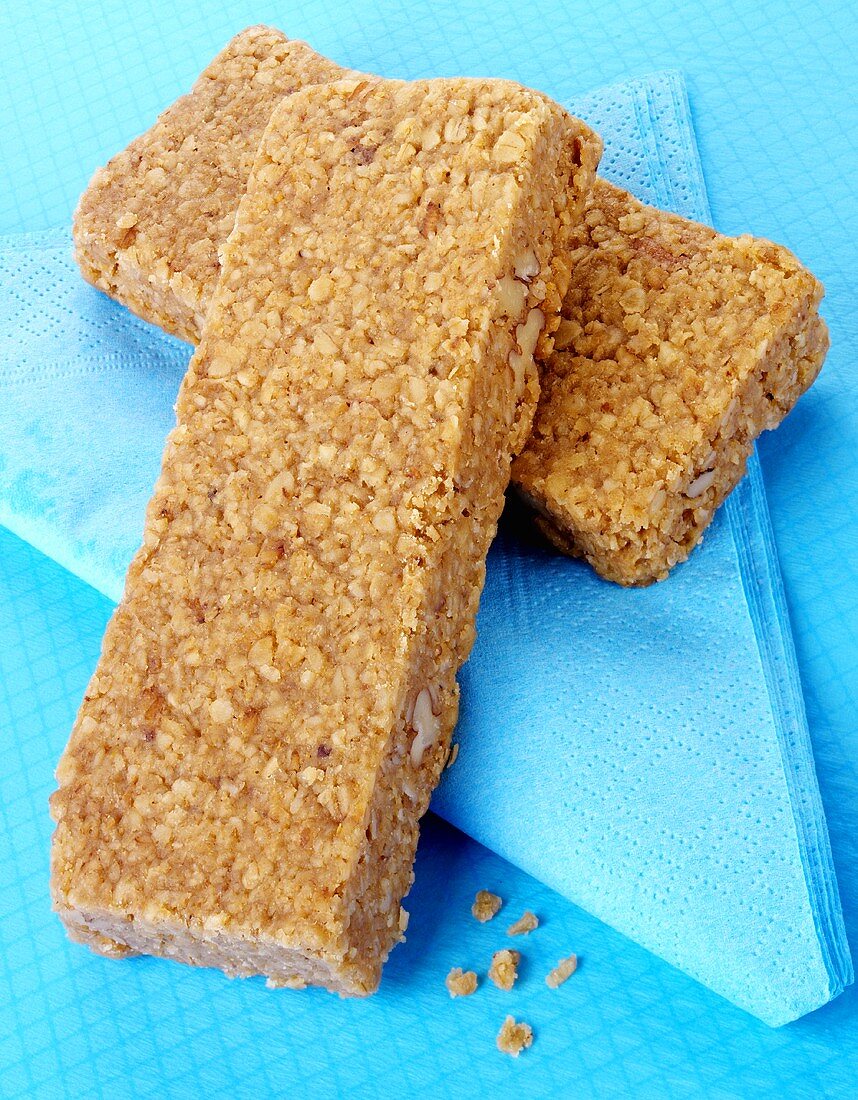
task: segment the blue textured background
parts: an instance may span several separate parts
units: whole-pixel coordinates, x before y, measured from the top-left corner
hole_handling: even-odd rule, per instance
[[[43,906],[47,834],[43,801],[108,613],[105,601],[6,535],[0,543],[4,752],[0,812],[17,861],[32,853],[32,879],[0,888],[3,953],[0,959],[0,1094],[11,1096],[261,1095],[288,1090],[314,1095],[496,1094],[538,1096],[574,1090],[584,1095],[853,1096],[858,1078],[858,994],[852,991],[806,1020],[774,1033],[733,1009],[476,846],[432,825],[422,846],[409,943],[392,958],[387,990],[371,1006],[266,995],[255,982],[212,988],[197,975],[141,960],[118,970],[69,946]],[[0,233],[64,224],[93,166],[118,149],[180,91],[233,33],[250,22],[271,21],[346,65],[408,77],[462,72],[511,76],[564,99],[598,85],[669,66],[686,73],[715,223],[722,231],[750,230],[786,242],[825,280],[834,348],[819,383],[778,435],[762,442],[762,458],[804,683],[811,729],[853,952],[858,948],[858,477],[858,384],[855,371],[858,214],[858,20],[853,2],[701,3],[455,3],[184,3],[11,3],[0,6]],[[530,904],[550,917],[539,940],[525,945],[533,961],[515,1000],[515,1012],[534,1022],[539,1043],[516,1063],[499,1058],[491,1040],[509,1001],[497,990],[451,1006],[442,987],[418,981],[491,951],[503,931],[462,918],[474,889],[496,883],[515,908]],[[540,989],[543,967],[576,947],[585,959],[579,974],[551,999]],[[23,796],[20,772],[31,778]]]

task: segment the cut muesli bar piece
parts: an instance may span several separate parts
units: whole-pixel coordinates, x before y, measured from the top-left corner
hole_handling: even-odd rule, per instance
[[[220,270],[218,255],[231,230],[260,139],[279,99],[305,86],[344,78],[348,72],[315,52],[305,43],[291,40],[273,28],[256,25],[239,33],[200,75],[192,90],[164,111],[153,126],[97,171],[78,204],[73,227],[76,257],[85,278],[142,317],[190,343],[197,343]]]
[[[240,975],[265,974],[274,985],[319,984],[344,993],[364,994],[376,988],[385,956],[401,936],[400,902],[410,883],[419,822],[447,755],[459,702],[455,674],[471,648],[486,557],[502,506],[512,455],[526,437],[536,398],[533,322],[565,290],[569,237],[595,170],[600,144],[585,126],[542,96],[501,80],[447,80],[404,83],[353,80],[303,90],[282,100],[266,131],[228,243],[205,332],[180,391],[176,418],[137,554],[58,772],[51,876],[54,904],[72,937],[104,953],[147,952]]]
[[[542,393],[531,440],[514,465],[513,480],[537,512],[540,529],[562,550],[585,557],[602,576],[625,585],[641,585],[665,578],[673,565],[686,558],[723,500],[741,478],[755,439],[762,431],[776,427],[819,373],[828,344],[827,328],[817,312],[824,288],[785,248],[748,236],[728,238],[700,225],[640,203],[629,194],[601,180],[593,188],[572,254],[573,274],[553,355],[542,375]]]

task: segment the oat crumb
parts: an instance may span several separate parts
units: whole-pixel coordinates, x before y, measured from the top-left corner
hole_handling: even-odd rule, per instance
[[[576,954],[573,954],[561,960],[556,967],[552,969],[546,977],[545,981],[550,988],[555,989],[565,982],[577,969],[578,960]]]
[[[507,931],[509,935],[514,936],[524,934],[528,934],[539,926],[539,920],[533,912],[526,910],[521,917],[510,926]]]
[[[455,967],[448,973],[445,984],[451,998],[470,995],[477,989],[477,974],[472,971],[463,971],[460,967]]]
[[[486,922],[492,919],[500,909],[502,905],[502,899],[498,896],[488,891],[482,890],[477,893],[471,910],[474,917],[481,922]]]
[[[533,1035],[532,1028],[526,1022],[516,1022],[512,1016],[507,1016],[497,1037],[497,1046],[500,1051],[508,1054],[517,1058],[522,1050],[531,1046],[533,1041]]]
[[[494,953],[491,966],[488,972],[488,976],[497,987],[503,990],[508,991],[512,989],[518,976],[517,969],[521,957],[519,952],[507,949],[503,949]]]
[[[457,742],[452,744],[448,758],[445,765],[445,769],[449,769],[455,763],[459,753],[459,744]]]

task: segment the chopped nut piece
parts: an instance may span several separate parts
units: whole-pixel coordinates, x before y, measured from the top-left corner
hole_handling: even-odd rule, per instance
[[[515,274],[515,278],[525,283],[530,283],[540,272],[540,265],[533,249],[528,249],[517,257],[514,267]]]
[[[455,967],[448,973],[445,984],[451,998],[470,995],[477,989],[477,974],[472,971],[463,971],[460,967]]]
[[[550,971],[545,980],[547,985],[551,988],[556,988],[564,982],[576,971],[578,960],[576,955],[573,954],[559,961],[556,967]]]
[[[702,495],[710,489],[715,482],[716,472],[714,469],[710,469],[697,476],[689,485],[686,491],[686,496],[693,499]]]
[[[522,1050],[531,1047],[533,1040],[532,1028],[525,1022],[516,1022],[512,1016],[507,1016],[497,1037],[497,1046],[500,1051],[517,1058]]]
[[[539,921],[535,914],[526,910],[521,917],[510,926],[507,931],[509,936],[515,936],[524,934],[528,934],[539,926]]]
[[[516,390],[520,389],[523,384],[528,369],[533,367],[534,361],[534,353],[540,336],[545,326],[545,316],[541,309],[535,308],[529,310],[526,320],[516,327],[516,340],[518,349],[511,352],[509,358],[509,363],[513,370]]]
[[[510,317],[517,318],[523,311],[527,301],[528,289],[524,283],[509,275],[505,275],[499,281],[497,285],[498,298],[506,315]]]
[[[517,978],[517,968],[521,957],[519,952],[507,948],[494,953],[488,975],[491,981],[501,990],[510,991],[513,987]]]
[[[503,903],[500,897],[488,891],[482,890],[477,893],[471,910],[474,917],[479,921],[484,923],[492,919],[500,909]]]
[[[412,765],[416,768],[420,767],[426,751],[434,746],[442,731],[441,723],[433,708],[432,695],[428,688],[423,688],[417,696],[411,719],[411,724],[415,731],[415,736],[411,746],[410,755]]]

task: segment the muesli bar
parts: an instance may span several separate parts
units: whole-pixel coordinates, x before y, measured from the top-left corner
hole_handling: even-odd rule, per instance
[[[567,289],[570,236],[595,172],[601,143],[584,125],[538,94],[499,80],[437,80],[408,84],[352,80],[304,90],[282,100],[266,131],[228,244],[205,330],[180,391],[177,414],[137,554],[58,772],[52,864],[53,903],[73,938],[105,954],[151,953],[240,975],[265,974],[274,986],[317,984],[351,995],[371,992],[404,925],[400,902],[410,885],[419,822],[446,759],[458,704],[456,672],[471,648],[486,556],[501,511],[512,455],[526,439],[538,392],[533,348],[553,325],[547,306]]]
[[[219,275],[218,253],[231,231],[259,142],[279,99],[305,86],[349,76],[346,70],[314,52],[306,43],[290,40],[277,29],[257,25],[239,33],[200,75],[191,92],[172,104],[148,130],[96,172],[79,203],[73,225],[76,258],[85,278],[146,320],[191,343],[199,342],[204,317]]]
[[[818,312],[823,286],[785,248],[751,236],[725,237],[709,228],[640,203],[629,194],[600,179],[593,189],[570,256],[573,273],[553,354],[542,373],[542,393],[531,439],[513,467],[513,481],[537,511],[539,528],[562,550],[586,558],[603,577],[624,585],[643,585],[665,578],[672,567],[690,554],[718,507],[742,477],[756,436],[776,427],[818,375],[828,346],[827,327]]]

